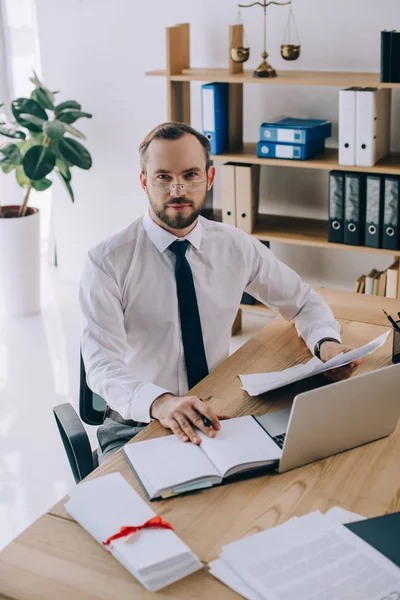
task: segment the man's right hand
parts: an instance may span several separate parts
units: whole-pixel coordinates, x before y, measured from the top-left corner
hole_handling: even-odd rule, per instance
[[[195,396],[190,396],[178,397],[167,393],[158,397],[153,403],[150,411],[151,417],[157,420],[165,427],[170,429],[181,441],[186,442],[190,441],[195,444],[200,444],[200,439],[193,428],[197,428],[210,437],[214,437],[216,433],[221,427],[218,417],[210,407]],[[203,420],[203,416],[210,420],[211,426],[206,426]]]

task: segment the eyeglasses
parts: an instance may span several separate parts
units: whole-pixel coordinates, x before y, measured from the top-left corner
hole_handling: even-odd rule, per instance
[[[198,191],[202,189],[207,180],[206,171],[198,172],[192,171],[194,172],[189,172],[184,175],[184,182],[182,183],[178,181],[178,183],[173,182],[173,176],[163,173],[153,177],[148,177],[154,187],[163,192],[172,195],[184,194],[188,192]]]

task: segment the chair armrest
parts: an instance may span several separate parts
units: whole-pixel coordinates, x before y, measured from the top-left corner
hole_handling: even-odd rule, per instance
[[[74,476],[75,482],[78,483],[94,470],[94,463],[90,443],[86,432],[81,421],[76,412],[70,403],[65,403],[54,407],[53,411],[58,429]]]

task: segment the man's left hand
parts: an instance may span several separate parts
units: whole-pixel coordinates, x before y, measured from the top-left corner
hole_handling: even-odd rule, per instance
[[[352,347],[335,342],[327,341],[321,344],[320,353],[321,361],[325,362],[337,355],[341,353],[346,353],[354,349]],[[358,359],[348,364],[328,371],[323,373],[326,377],[333,381],[343,380],[348,378],[362,361],[362,359]]]

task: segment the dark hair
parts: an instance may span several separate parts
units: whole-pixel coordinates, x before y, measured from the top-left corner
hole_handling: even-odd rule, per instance
[[[203,147],[206,161],[206,172],[211,165],[210,152],[210,143],[208,139],[189,125],[183,123],[173,122],[166,122],[157,126],[150,131],[142,142],[139,147],[140,163],[142,172],[145,172],[146,152],[151,142],[156,139],[174,140],[182,138],[184,135],[189,134],[195,136]]]

